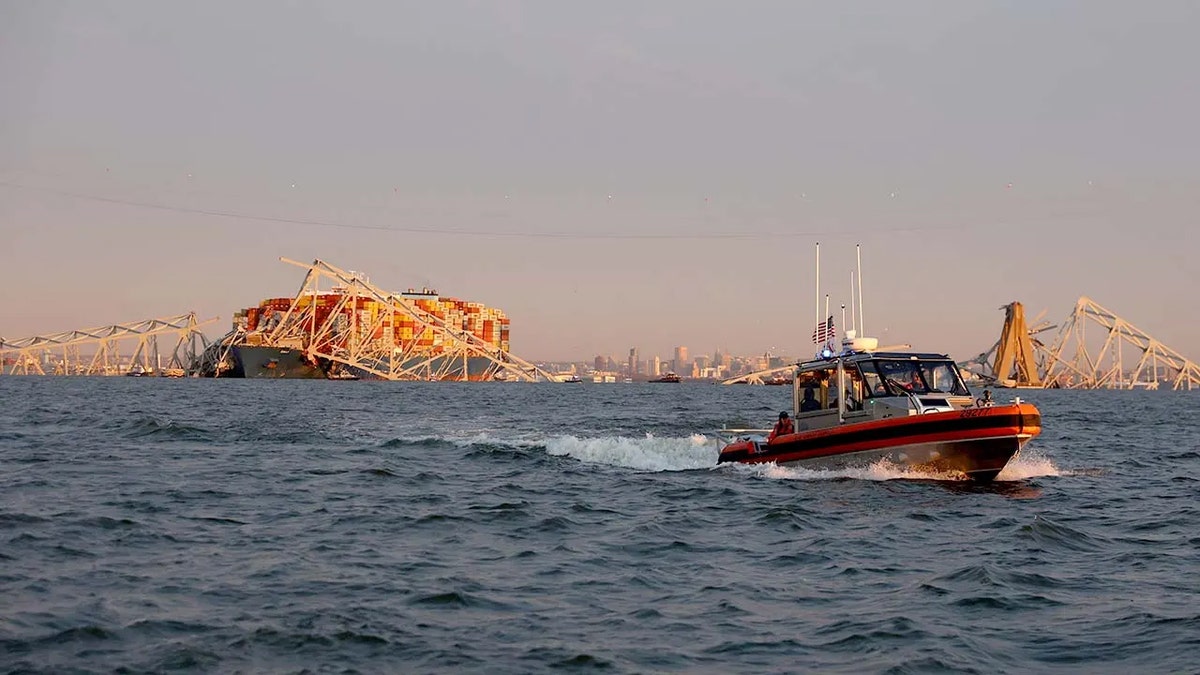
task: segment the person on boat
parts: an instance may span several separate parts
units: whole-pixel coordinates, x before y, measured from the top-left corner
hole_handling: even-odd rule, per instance
[[[910,373],[910,380],[902,385],[905,390],[912,391],[921,392],[925,390],[925,386],[918,371],[914,369]]]
[[[771,432],[767,438],[768,442],[782,435],[794,433],[794,427],[789,415],[785,410],[779,413],[779,419]]]
[[[856,397],[854,391],[848,389],[844,392],[845,410],[852,411],[860,410],[861,406]]]
[[[821,408],[819,401],[815,397],[815,388],[809,385],[805,390],[803,399],[800,404],[799,408],[800,412],[806,412],[818,410]]]

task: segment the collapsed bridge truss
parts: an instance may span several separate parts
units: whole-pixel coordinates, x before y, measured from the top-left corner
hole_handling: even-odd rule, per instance
[[[19,375],[117,375],[131,373],[181,376],[194,374],[193,365],[209,343],[200,328],[217,320],[216,316],[201,323],[193,312],[175,316],[37,336],[11,341],[0,339],[0,374]],[[159,348],[159,338],[164,336],[175,339],[174,347],[166,356],[165,364]]]
[[[1056,326],[1043,324],[1026,325],[1021,304],[1016,302],[1002,307],[1007,313],[1000,340],[988,351],[959,365],[991,384],[1007,387],[1098,389],[1157,389],[1164,385],[1176,390],[1200,388],[1200,366],[1115,314],[1086,297],[1081,297],[1048,347],[1037,335]],[[1093,324],[1093,331],[1088,331],[1088,324]]]
[[[1091,389],[1100,388],[1130,389],[1139,388],[1157,389],[1164,384],[1176,390],[1200,387],[1200,367],[1143,331],[1086,297],[1081,297],[1052,344],[1044,353],[1044,379],[1048,386]],[[1103,338],[1099,348],[1090,349],[1085,327],[1090,323],[1100,326]]]
[[[328,364],[331,371],[391,380],[455,380],[468,379],[524,381],[559,381],[553,375],[461,327],[449,325],[446,319],[419,306],[412,298],[379,288],[357,273],[345,271],[319,259],[308,265],[281,257],[283,262],[308,269],[306,275],[290,306],[264,329],[251,333],[237,327],[206,351],[199,366],[202,372],[218,374],[228,366],[228,353],[234,345],[249,344],[301,350],[308,363]],[[390,337],[401,318],[412,325],[412,338],[400,340]],[[317,298],[336,296],[335,304],[322,306]],[[374,308],[371,312],[359,311],[365,304]]]

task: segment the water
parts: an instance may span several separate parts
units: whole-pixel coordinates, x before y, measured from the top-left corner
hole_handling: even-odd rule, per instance
[[[542,385],[0,377],[0,670],[47,672],[587,672],[1200,672],[1200,393],[1021,391],[1042,408],[1045,431],[993,486],[926,480],[882,467],[838,473],[716,464],[715,427],[768,425],[786,404],[789,388],[699,385]]]

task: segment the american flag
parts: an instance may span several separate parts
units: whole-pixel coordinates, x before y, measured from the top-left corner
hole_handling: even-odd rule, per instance
[[[819,322],[814,329],[812,335],[812,343],[819,344],[835,338],[834,320],[832,315],[824,322]]]

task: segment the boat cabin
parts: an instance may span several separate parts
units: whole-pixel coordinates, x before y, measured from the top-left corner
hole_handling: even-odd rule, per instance
[[[927,353],[876,352],[844,352],[798,364],[793,384],[793,407],[797,431],[884,418],[963,408],[973,405],[971,394],[961,377],[956,365],[947,355]]]

